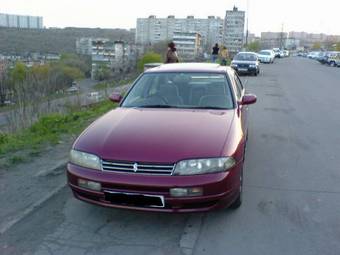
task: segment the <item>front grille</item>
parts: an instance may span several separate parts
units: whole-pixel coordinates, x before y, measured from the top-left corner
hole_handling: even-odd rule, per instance
[[[249,64],[238,64],[238,67],[241,68],[248,68],[249,66]]]
[[[173,164],[154,164],[125,162],[121,162],[105,160],[102,160],[102,169],[105,171],[124,173],[141,174],[162,175],[172,175],[175,165]]]

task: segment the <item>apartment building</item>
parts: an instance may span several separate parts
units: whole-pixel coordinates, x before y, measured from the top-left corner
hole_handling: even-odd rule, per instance
[[[152,15],[147,18],[137,18],[136,39],[136,44],[141,45],[151,45],[161,41],[169,41],[174,39],[175,33],[196,33],[200,34],[201,38],[202,46],[206,48],[210,48],[213,44],[218,43],[222,43],[223,37],[223,32],[224,20],[218,17],[210,16],[206,19],[198,19],[193,16],[189,16],[186,18],[176,18],[175,16],[171,15],[166,18],[158,18]]]
[[[265,49],[278,48],[284,48],[288,37],[288,33],[284,32],[262,32],[261,35],[261,47]]]
[[[245,12],[243,11],[239,11],[237,7],[235,7],[231,10],[226,11],[226,13],[224,25],[224,31],[223,42],[224,46],[226,46],[229,52],[233,54],[238,52],[242,49],[244,42],[245,16]]]
[[[118,40],[119,41],[113,41],[109,39],[105,38],[78,38],[76,42],[76,52],[79,54],[87,55],[91,56],[92,64],[91,78],[95,79],[97,71],[104,68],[111,72],[113,75],[119,73],[127,72],[134,68],[136,64],[137,57],[135,48],[127,44],[126,42]]]
[[[0,27],[17,28],[23,28],[30,29],[28,28],[35,29],[43,29],[43,17],[32,16],[16,15],[0,13]]]
[[[289,38],[295,39],[300,41],[301,42],[301,46],[311,47],[316,43],[335,43],[339,41],[340,41],[340,35],[329,35],[321,33],[320,34],[316,33],[298,32],[291,31],[293,32],[289,32]]]
[[[193,32],[175,32],[173,38],[174,43],[175,43],[177,48],[177,52],[179,56],[181,61],[194,61],[198,58],[203,54],[201,39],[201,35],[199,33]]]

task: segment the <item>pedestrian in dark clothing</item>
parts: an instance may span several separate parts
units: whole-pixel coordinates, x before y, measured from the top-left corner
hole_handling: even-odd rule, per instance
[[[217,60],[219,55],[219,49],[220,51],[219,46],[219,44],[218,46],[217,42],[213,48],[212,55],[212,62],[215,63],[216,63]]]
[[[174,43],[172,42],[171,41],[168,45],[168,49],[166,57],[166,59],[165,63],[178,63],[179,61],[177,53],[177,50]]]

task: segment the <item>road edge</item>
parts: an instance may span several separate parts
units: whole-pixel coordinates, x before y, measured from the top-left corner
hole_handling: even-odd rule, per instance
[[[15,225],[39,207],[58,193],[64,188],[65,188],[67,184],[68,183],[64,182],[49,192],[39,200],[34,203],[30,206],[21,212],[17,214],[14,218],[7,222],[1,225],[0,226],[0,236],[4,234],[8,231]]]

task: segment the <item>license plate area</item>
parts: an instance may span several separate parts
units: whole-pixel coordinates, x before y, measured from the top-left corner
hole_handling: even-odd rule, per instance
[[[244,72],[248,71],[248,68],[240,68],[237,70]]]
[[[105,200],[110,202],[111,204],[118,205],[137,207],[144,207],[159,208],[163,208],[165,207],[164,198],[163,196],[150,195],[133,193],[127,193],[108,191],[104,192],[105,196]]]

